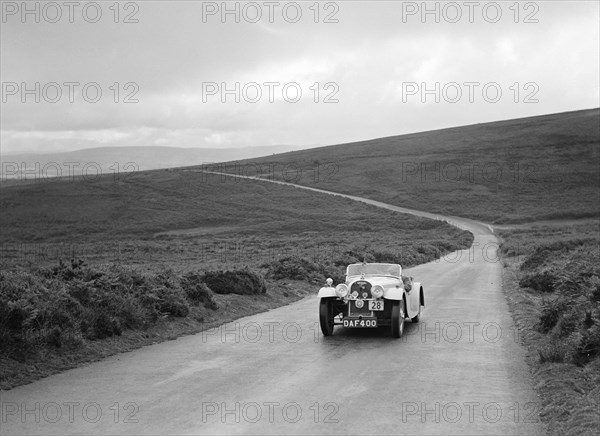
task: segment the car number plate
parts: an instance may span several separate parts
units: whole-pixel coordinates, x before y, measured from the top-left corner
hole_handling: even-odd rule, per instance
[[[343,322],[343,327],[360,328],[373,328],[377,327],[377,319],[344,319]]]
[[[371,311],[383,311],[384,309],[384,302],[381,300],[369,300],[369,302],[368,309]]]

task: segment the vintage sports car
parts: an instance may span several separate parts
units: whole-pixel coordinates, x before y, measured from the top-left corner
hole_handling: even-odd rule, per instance
[[[320,326],[324,335],[328,336],[332,334],[336,325],[353,328],[373,328],[383,326],[390,326],[392,337],[399,338],[403,334],[405,318],[410,318],[413,323],[419,322],[421,314],[421,309],[424,305],[424,291],[420,282],[414,282],[412,277],[402,276],[402,267],[398,264],[376,263],[357,263],[348,265],[346,272],[346,281],[333,287],[333,280],[328,278],[325,286],[318,291]]]

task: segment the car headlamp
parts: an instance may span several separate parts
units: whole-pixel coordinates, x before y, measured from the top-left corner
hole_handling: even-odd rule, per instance
[[[349,291],[349,290],[348,286],[342,283],[340,284],[338,284],[335,289],[335,292],[338,297],[342,298],[348,295]]]
[[[374,298],[380,298],[383,296],[384,292],[384,288],[380,285],[376,285],[372,287],[371,292],[371,293]]]

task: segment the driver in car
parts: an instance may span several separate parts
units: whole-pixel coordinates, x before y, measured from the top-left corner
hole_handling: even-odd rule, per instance
[[[410,277],[402,275],[401,277],[405,288],[407,292],[411,291],[412,287],[412,277]]]

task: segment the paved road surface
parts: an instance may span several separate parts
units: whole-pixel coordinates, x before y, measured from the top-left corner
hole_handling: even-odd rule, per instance
[[[291,305],[242,319],[207,332],[121,354],[2,393],[1,434],[379,434],[543,434],[545,430],[536,416],[541,404],[532,389],[530,375],[501,288],[501,266],[495,254],[496,240],[489,226],[470,220],[411,211],[369,200],[351,197],[380,207],[445,220],[475,233],[473,248],[450,254],[446,258],[407,270],[426,287],[426,308],[420,324],[407,323],[403,339],[392,340],[387,328],[358,331],[337,327],[333,336],[325,339],[318,330],[318,300],[313,296]]]

